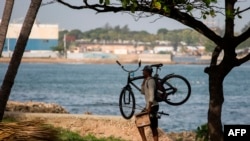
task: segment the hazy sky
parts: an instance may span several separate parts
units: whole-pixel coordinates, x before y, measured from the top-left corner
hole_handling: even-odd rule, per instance
[[[100,27],[102,27],[107,23],[113,27],[118,25],[122,27],[127,24],[130,30],[135,30],[139,31],[141,30],[145,30],[151,33],[156,33],[159,28],[165,28],[169,30],[176,29],[187,28],[187,27],[173,20],[168,18],[164,18],[158,19],[158,16],[147,18],[142,18],[137,21],[130,15],[126,13],[102,13],[96,14],[96,12],[92,10],[74,10],[60,4],[56,3],[51,5],[42,6],[38,12],[37,21],[42,24],[59,24],[59,29],[67,29],[69,30],[74,29],[78,29],[82,31],[86,31]],[[30,1],[31,0],[15,0],[15,3],[12,15],[11,21],[21,21],[25,17]],[[240,31],[246,24],[250,22],[250,11],[243,15],[243,19],[239,22],[237,19],[236,24],[236,31]],[[214,21],[219,27],[223,28],[224,19],[219,16],[215,20],[210,19],[209,22]],[[250,5],[250,0],[241,0],[240,6],[249,7]],[[2,16],[5,0],[0,0],[0,16]],[[52,1],[50,0],[43,0],[43,2]],[[75,1],[82,2],[82,0],[73,0]]]

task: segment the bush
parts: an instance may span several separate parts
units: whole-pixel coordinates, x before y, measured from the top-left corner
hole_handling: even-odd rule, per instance
[[[196,132],[196,140],[204,141],[208,141],[209,137],[208,132],[208,125],[206,124],[204,124],[202,125],[196,128],[198,129],[194,132]]]

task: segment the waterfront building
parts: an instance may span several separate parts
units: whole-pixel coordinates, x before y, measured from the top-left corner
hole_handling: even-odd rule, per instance
[[[33,51],[51,51],[53,46],[58,46],[59,26],[56,24],[34,24],[25,49],[26,52]],[[9,24],[8,30],[4,46],[3,51],[6,52],[13,52],[22,27],[22,24],[16,23],[13,23]]]

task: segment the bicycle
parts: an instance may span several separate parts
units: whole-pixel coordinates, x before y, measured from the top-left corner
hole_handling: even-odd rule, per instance
[[[180,75],[172,73],[165,76],[166,77],[160,78],[158,72],[158,70],[164,65],[162,64],[154,64],[149,66],[156,69],[155,73],[153,77],[155,79],[160,82],[163,86],[164,88],[162,93],[165,94],[163,101],[170,105],[176,106],[184,104],[189,98],[191,94],[191,87],[189,81],[184,77]],[[133,70],[129,70],[125,69],[123,65],[117,60],[116,62],[124,71],[128,73],[127,79],[127,83],[122,89],[119,98],[119,108],[122,116],[126,119],[130,119],[134,114],[136,107],[135,108],[136,103],[134,94],[131,85],[139,91],[141,91],[141,90],[133,81],[141,79],[145,79],[144,78],[143,76],[136,76],[131,78],[131,74],[137,71],[141,66],[141,61],[139,61],[138,66],[137,68]],[[159,112],[159,114],[167,115],[169,115],[163,112]]]

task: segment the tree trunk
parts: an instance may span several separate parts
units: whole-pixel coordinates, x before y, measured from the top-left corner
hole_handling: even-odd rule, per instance
[[[0,28],[0,57],[2,56],[2,52],[3,50],[6,37],[7,32],[10,19],[14,3],[14,0],[6,0],[5,6],[3,14],[1,23]]]
[[[19,66],[21,62],[22,57],[25,50],[26,45],[31,31],[33,25],[38,11],[41,4],[42,0],[31,0],[31,3],[28,11],[23,24],[19,37],[17,41],[15,49],[8,68],[1,87],[0,90],[0,121],[2,121],[4,113],[6,106],[12,87],[14,83],[15,78],[18,71]]]
[[[234,50],[229,49],[234,47],[229,45],[223,45],[228,47],[224,52],[224,56],[222,61],[221,61],[219,65],[216,65],[217,59],[218,59],[215,54],[212,59],[213,61],[208,71],[207,72],[209,75],[209,90],[210,96],[208,114],[208,127],[209,137],[211,141],[224,141],[224,137],[222,124],[221,119],[222,107],[224,100],[223,83],[224,79],[231,70],[235,67],[235,63],[236,55]],[[214,52],[216,55],[216,48]]]
[[[209,77],[209,90],[210,96],[208,114],[208,126],[210,139],[208,140],[215,141],[221,141],[225,140],[223,138],[222,124],[221,119],[222,105],[224,101],[223,90],[223,78],[222,78],[218,75],[222,75],[218,72],[219,67],[218,69],[217,65],[216,68],[215,66],[211,72],[210,70]]]

